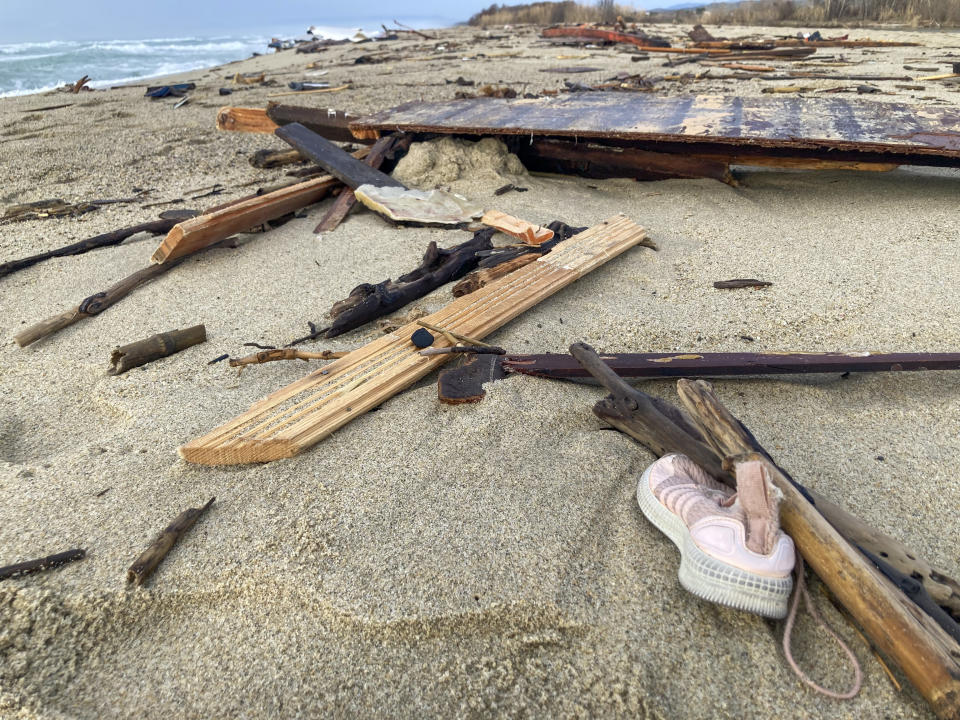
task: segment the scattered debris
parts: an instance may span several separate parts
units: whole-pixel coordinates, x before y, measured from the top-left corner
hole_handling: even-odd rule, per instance
[[[113,375],[120,375],[132,369],[171,355],[198,344],[206,341],[206,332],[204,324],[200,324],[189,328],[159,333],[140,341],[115,348],[111,353],[108,374]]]
[[[498,354],[471,353],[464,356],[459,367],[441,371],[438,378],[438,399],[445,404],[459,404],[480,402],[486,394],[482,386],[486,383],[507,378]]]
[[[539,226],[495,210],[489,210],[481,217],[480,222],[502,232],[517,238],[530,245],[539,245],[553,238],[554,234],[553,230]]]
[[[493,194],[495,196],[501,196],[511,191],[520,192],[526,192],[529,188],[521,187],[517,186],[512,183],[508,183],[495,190]]]
[[[279,97],[293,95],[299,95],[314,94],[338,92],[349,89],[353,86],[349,83],[347,83],[336,87],[327,87],[316,89],[308,89],[289,91],[270,94],[266,97]]]
[[[772,282],[753,279],[733,279],[724,281],[717,281],[713,283],[713,287],[717,289],[759,288],[773,286]]]
[[[166,233],[177,223],[196,215],[196,211],[188,210],[178,210],[161,213],[160,219],[101,234],[63,247],[17,260],[10,261],[0,264],[0,278],[43,261],[51,258],[82,254],[94,249],[120,244],[128,238],[139,233],[144,232],[154,235]]]
[[[93,88],[88,87],[87,84],[90,80],[89,76],[85,75],[72,85],[73,86],[68,86],[68,91],[74,94],[78,94],[82,90],[90,91]]]
[[[184,97],[187,92],[196,88],[195,83],[181,83],[172,85],[154,86],[148,87],[143,96],[157,99],[168,97]]]
[[[59,567],[65,564],[79,560],[85,557],[86,551],[82,549],[74,549],[38,559],[6,566],[0,568],[0,581],[18,577]]]
[[[170,523],[144,552],[136,559],[127,572],[127,582],[136,586],[142,586],[160,563],[179,540],[213,504],[216,498],[212,497],[202,508],[190,508],[182,512]]]
[[[336,359],[346,356],[347,352],[333,351],[310,352],[298,350],[294,348],[279,348],[275,349],[267,349],[239,358],[229,360],[229,366],[234,367],[242,367],[252,364],[262,364],[268,362],[299,359],[306,361],[313,359]]]

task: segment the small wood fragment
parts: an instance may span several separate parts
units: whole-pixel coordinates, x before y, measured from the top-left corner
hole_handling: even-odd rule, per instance
[[[253,364],[260,364],[275,361],[300,359],[305,361],[313,359],[336,359],[344,356],[348,353],[344,351],[331,351],[311,352],[298,350],[294,348],[279,348],[277,349],[263,350],[240,358],[230,359],[228,364],[232,367],[242,367]]]
[[[202,514],[210,508],[216,498],[212,497],[202,508],[190,508],[182,512],[170,523],[144,552],[136,559],[127,571],[127,583],[141,586],[150,576],[156,568],[177,542],[196,522]]]
[[[344,90],[349,89],[353,86],[350,83],[335,87],[298,91],[288,91],[277,93],[268,94],[267,97],[278,97],[294,95],[301,95],[327,93],[338,92]]]
[[[493,347],[477,339],[463,335],[448,329],[428,322],[419,318],[415,322],[422,326],[440,333],[451,336],[457,341],[481,347]]]
[[[0,581],[30,574],[55,568],[74,561],[84,558],[86,553],[84,549],[74,549],[42,558],[6,566],[0,568]]]
[[[224,107],[218,111],[216,119],[216,126],[218,130],[244,132],[267,133],[271,134],[279,127],[276,122],[269,118],[266,110],[258,108]]]
[[[488,210],[482,217],[480,222],[519,239],[530,245],[539,245],[553,238],[554,231],[539,225],[534,225],[528,222],[495,210]]]
[[[267,169],[304,162],[307,159],[296,150],[268,150],[264,149],[255,152],[250,158],[250,164],[254,167],[262,169]]]
[[[459,367],[441,371],[438,378],[438,400],[447,404],[479,403],[485,396],[484,383],[491,382],[505,378],[506,374],[502,366],[502,357],[498,354],[488,354],[475,353],[465,356]]]
[[[74,94],[78,94],[81,90],[86,89],[90,90],[86,86],[90,80],[89,76],[85,75],[77,81],[71,86],[70,85],[69,91]]]
[[[108,374],[113,375],[118,375],[158,359],[174,354],[192,346],[206,341],[206,332],[203,323],[189,328],[159,333],[145,339],[129,344],[115,348],[111,353]]]
[[[719,289],[759,288],[769,287],[774,283],[767,281],[763,281],[755,279],[732,279],[724,281],[717,281],[713,283],[714,288]]]

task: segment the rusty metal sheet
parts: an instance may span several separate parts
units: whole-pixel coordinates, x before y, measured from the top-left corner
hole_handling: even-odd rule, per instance
[[[807,154],[839,151],[901,156],[890,159],[921,164],[960,166],[960,108],[852,101],[835,97],[799,98],[748,98],[707,95],[664,97],[645,94],[584,93],[554,98],[520,99],[480,98],[430,104],[412,103],[352,121],[350,127],[357,137],[397,131],[469,135],[500,135],[568,137],[631,142],[650,148],[656,143],[695,144],[701,153],[711,149],[720,152],[750,148],[774,150],[783,155],[797,150]]]

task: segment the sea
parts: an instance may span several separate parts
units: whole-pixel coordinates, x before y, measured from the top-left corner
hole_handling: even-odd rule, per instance
[[[0,97],[37,93],[75,82],[85,75],[91,78],[90,87],[100,88],[209,67],[250,57],[255,52],[264,54],[275,52],[267,46],[272,38],[288,39],[307,38],[306,23],[298,29],[283,28],[269,35],[258,33],[240,33],[229,35],[86,41],[60,40],[0,44]],[[372,37],[382,29],[368,21],[366,25],[313,26],[316,36],[338,39],[352,37],[359,30]],[[410,22],[412,27],[442,27],[451,23],[441,20],[419,19]]]

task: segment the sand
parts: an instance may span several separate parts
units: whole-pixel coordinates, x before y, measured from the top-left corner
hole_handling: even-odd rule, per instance
[[[309,371],[305,363],[272,363],[242,372],[206,361],[252,342],[279,344],[297,336],[357,283],[395,277],[416,265],[430,240],[447,246],[466,238],[462,232],[394,227],[359,211],[332,233],[312,235],[329,200],[280,228],[189,261],[105,312],[24,350],[8,339],[22,327],[63,309],[145,264],[159,239],[142,237],[82,256],[52,260],[1,280],[0,415],[0,565],[81,546],[89,557],[65,568],[0,584],[0,718],[423,716],[630,717],[928,717],[929,709],[908,683],[897,693],[870,652],[813,584],[818,605],[858,654],[866,675],[859,698],[840,705],[806,690],[788,670],[778,647],[783,625],[700,602],[678,587],[676,549],[636,510],[636,478],[654,457],[592,415],[599,388],[517,377],[493,385],[480,405],[441,406],[431,376],[298,457],[261,466],[197,467],[178,459],[175,449]],[[561,351],[581,339],[605,351],[957,350],[960,297],[958,171],[910,168],[887,173],[744,171],[740,189],[707,180],[641,183],[526,174],[500,153],[446,148],[472,169],[434,182],[530,221],[590,225],[622,211],[646,227],[661,249],[635,248],[521,316],[490,338],[515,352]],[[440,32],[459,57],[484,52],[486,59],[339,64],[371,50],[429,56],[435,43],[419,40],[333,49],[319,56],[281,53],[182,76],[199,84],[188,106],[142,98],[142,88],[0,100],[1,203],[129,196],[135,187],[153,189],[147,201],[109,206],[79,218],[9,224],[0,228],[0,262],[153,217],[145,203],[195,195],[216,182],[227,192],[184,205],[210,206],[283,178],[284,170],[251,169],[246,159],[255,149],[284,146],[273,137],[213,131],[215,109],[226,103],[261,107],[277,86],[216,95],[232,73],[264,70],[279,82],[310,78],[302,67],[318,59],[334,86],[351,79],[357,89],[286,100],[364,113],[413,99],[451,99],[457,76],[534,90],[558,86],[562,78],[537,69],[585,62],[604,71],[574,77],[588,83],[621,70],[662,75],[662,57],[634,64],[619,50],[566,50],[536,44],[532,28],[498,41],[468,28]],[[960,373],[933,373],[717,381],[718,394],[792,474],[957,576]],[[199,321],[207,325],[208,342],[115,378],[106,375],[112,347]],[[125,569],[167,521],[213,496],[218,501],[140,590],[125,588]],[[859,71],[901,74],[907,57],[940,57],[959,44],[956,34],[862,31],[854,37],[920,40],[925,48],[838,51]],[[839,688],[852,676],[837,649],[804,618],[796,634],[797,656],[817,680]],[[662,92],[760,93],[763,81],[661,83]],[[887,100],[958,103],[957,91],[931,82],[919,93],[881,83]],[[767,290],[716,291],[713,280],[753,276],[775,283]],[[317,346],[347,350],[378,336],[369,326]],[[416,303],[431,312],[450,301],[448,287]],[[417,174],[428,183],[432,148],[419,148]],[[491,198],[497,186],[518,181],[530,191]],[[672,383],[653,381],[644,390],[674,398]],[[72,108],[24,114],[25,110],[63,102]]]

